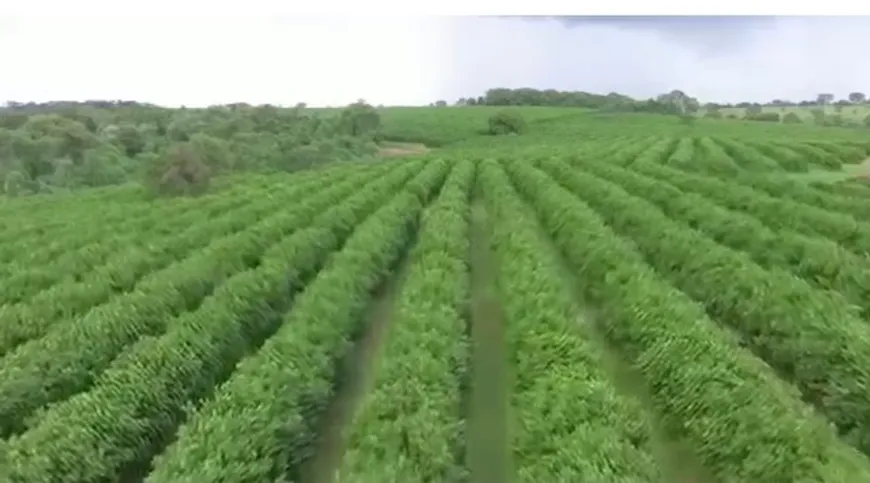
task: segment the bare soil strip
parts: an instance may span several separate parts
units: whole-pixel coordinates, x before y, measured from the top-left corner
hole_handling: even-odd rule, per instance
[[[378,156],[387,158],[392,157],[409,156],[413,155],[424,154],[429,151],[428,147],[423,144],[417,143],[386,142],[381,145],[378,152]]]
[[[466,459],[473,483],[505,483],[510,481],[510,457],[507,426],[508,408],[507,398],[508,390],[507,358],[503,330],[502,313],[494,287],[496,272],[486,230],[487,214],[481,200],[476,199],[472,201],[470,234],[471,276],[471,308],[472,374],[469,403],[469,417],[467,423],[467,442]]]
[[[352,422],[357,407],[373,380],[373,364],[376,359],[393,315],[395,299],[400,292],[410,264],[408,254],[410,250],[406,250],[393,272],[392,276],[385,280],[376,291],[364,317],[364,328],[348,357],[342,363],[341,374],[336,395],[322,418],[322,425],[314,451],[314,456],[301,468],[302,480],[309,483],[331,483],[341,463],[346,443],[343,432],[345,427]]]

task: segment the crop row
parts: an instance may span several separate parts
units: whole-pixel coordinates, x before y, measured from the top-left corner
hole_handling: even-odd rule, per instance
[[[505,161],[505,167],[520,192],[529,199],[556,244],[606,320],[602,325],[608,338],[635,365],[644,378],[654,409],[667,429],[685,440],[712,474],[724,482],[767,481],[857,481],[870,477],[870,466],[855,450],[840,442],[832,430],[798,399],[796,391],[780,381],[765,364],[738,346],[732,335],[709,319],[702,307],[660,278],[638,252],[635,245],[612,232],[597,213],[547,175],[522,161]],[[675,240],[668,225],[659,223],[653,236],[667,243]],[[600,197],[602,189],[593,190]],[[719,289],[728,287],[728,280]]]
[[[460,160],[450,174],[438,198],[424,212],[416,245],[410,255],[408,273],[403,283],[374,373],[374,380],[355,418],[347,430],[347,447],[336,481],[347,482],[401,481],[405,482],[458,481],[464,478],[465,469],[457,464],[464,449],[464,428],[461,383],[465,378],[469,348],[465,334],[467,321],[466,305],[469,295],[469,197],[475,173],[475,163]]]
[[[642,173],[670,182],[685,191],[698,193],[717,203],[730,209],[747,211],[773,229],[789,229],[803,233],[815,234],[833,240],[859,255],[867,253],[870,246],[870,223],[862,222],[846,214],[833,212],[785,198],[779,198],[767,195],[747,186],[714,177],[683,172],[668,167],[649,164],[645,164],[632,167]]]
[[[617,185],[556,161],[544,161],[542,168],[599,212],[615,231],[632,239],[651,265],[677,287],[703,305],[711,316],[736,330],[744,343],[788,380],[796,384],[805,399],[815,405],[860,449],[870,453],[870,345],[865,324],[836,292],[815,290],[805,281],[778,267],[763,268],[755,263],[748,254],[722,246],[691,228],[678,224],[646,200],[630,194]]]
[[[863,315],[870,320],[870,262],[833,242],[821,237],[803,234],[786,229],[772,230],[756,218],[744,212],[729,210],[695,193],[687,193],[664,181],[603,162],[583,162],[582,169],[618,185],[634,195],[652,202],[669,217],[704,233],[722,244],[749,254],[755,262],[767,268],[778,267],[790,270],[812,286],[822,290],[832,289],[845,296],[847,301],[863,308]]]
[[[516,467],[517,482],[552,481],[664,481],[650,452],[650,428],[637,402],[619,395],[609,382],[601,349],[590,339],[588,326],[568,287],[562,281],[554,251],[540,235],[535,219],[517,195],[500,166],[494,161],[483,161],[479,177],[489,216],[491,237],[499,272],[497,280],[506,322],[513,385],[511,403],[515,425],[510,432],[512,439],[512,459]]]
[[[95,308],[80,318],[57,325],[44,336],[21,345],[0,360],[0,430],[4,434],[22,429],[26,417],[42,405],[61,400],[86,388],[126,347],[142,337],[162,334],[171,323],[172,318],[197,308],[207,296],[231,276],[257,266],[265,250],[286,236],[311,224],[329,223],[349,205],[364,208],[377,202],[368,191],[388,192],[401,186],[420,165],[410,163],[388,171],[384,176],[362,188],[354,179],[335,185],[296,205],[293,210],[284,210],[244,231],[217,240],[190,257],[147,276],[130,292]]]
[[[4,289],[0,299],[0,305],[22,302],[43,290],[63,281],[76,283],[97,267],[108,263],[110,267],[118,257],[140,257],[149,252],[159,252],[167,238],[176,237],[187,228],[209,222],[222,215],[238,219],[240,211],[245,210],[249,202],[243,199],[231,199],[224,203],[205,204],[197,209],[193,209],[174,214],[168,209],[166,213],[156,212],[138,221],[133,227],[105,227],[106,233],[99,239],[82,246],[67,237],[61,236],[53,243],[64,252],[54,259],[50,258],[49,251],[42,251],[38,244],[32,248],[32,252],[44,254],[39,258],[17,259],[8,265],[8,276],[0,279]],[[88,233],[90,226],[78,226],[64,233]],[[264,212],[252,212],[251,216],[258,216]],[[271,198],[258,197],[265,202]]]
[[[196,215],[206,218],[243,206],[253,197],[271,197],[276,189],[280,192],[286,186],[355,171],[345,169],[327,171],[315,174],[301,174],[286,177],[286,184],[273,182],[271,186],[250,182],[241,183],[219,192],[196,198],[144,201],[129,203],[109,202],[98,208],[71,200],[70,205],[56,211],[67,215],[63,220],[63,226],[55,226],[43,216],[30,215],[39,230],[29,236],[19,236],[0,243],[0,260],[5,261],[0,274],[20,276],[21,272],[37,266],[45,273],[52,273],[55,267],[84,266],[116,247],[134,243],[145,244],[147,237],[156,237],[166,233],[172,233],[177,227],[193,221],[189,218]],[[354,170],[360,171],[370,168],[364,165]],[[73,216],[79,212],[84,212],[80,217]]]
[[[221,238],[244,230],[265,215],[270,215],[284,206],[293,205],[309,200],[312,196],[334,184],[342,184],[349,190],[359,183],[384,174],[382,169],[350,176],[339,173],[291,186],[283,195],[275,197],[264,197],[246,207],[235,210],[223,217],[207,221],[203,220],[180,233],[157,240],[146,247],[134,247],[118,252],[102,266],[98,266],[78,279],[70,278],[37,294],[30,300],[23,303],[0,306],[0,356],[26,341],[42,336],[58,321],[78,317],[93,307],[107,301],[111,296],[125,293],[135,288],[138,282],[153,272],[158,271]]]
[[[330,257],[366,218],[389,198],[392,191],[402,185],[411,173],[409,169],[396,169],[381,180],[380,185],[359,192],[314,218],[307,228],[302,227],[267,250],[257,266],[231,276],[195,310],[183,313],[169,323],[163,333],[141,338],[112,363],[95,381],[91,388],[53,406],[38,417],[24,433],[11,439],[8,444],[8,473],[4,477],[9,481],[97,482],[139,471],[185,416],[185,408],[205,396],[235,368],[236,362],[256,348],[282,325],[282,316],[295,296],[328,260],[325,274],[346,272],[349,268],[339,260],[350,251],[359,259],[363,254],[352,250],[359,245],[365,248],[377,247],[383,229],[359,233],[376,222],[365,222],[340,254]],[[303,295],[291,313],[298,314],[312,295]],[[332,290],[347,289],[339,280],[331,280]],[[354,280],[377,278],[373,274],[357,273]],[[382,210],[373,216],[377,221],[382,215]]]
[[[432,162],[415,177],[416,189],[404,190],[357,228],[340,252],[333,256],[327,266],[297,299],[275,334],[253,355],[243,360],[230,377],[178,432],[178,439],[154,462],[154,470],[145,481],[178,483],[208,481],[260,482],[273,481],[308,457],[308,451],[315,437],[317,417],[332,397],[337,361],[347,355],[350,337],[359,332],[359,321],[373,291],[410,241],[426,195],[438,189],[449,169],[448,162]],[[346,203],[344,216],[333,216],[347,230],[357,224],[351,210],[352,204]],[[371,199],[384,197],[381,190],[365,190]],[[331,235],[320,230],[320,237]]]

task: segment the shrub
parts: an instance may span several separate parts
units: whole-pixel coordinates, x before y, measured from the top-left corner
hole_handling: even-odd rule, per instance
[[[524,133],[528,127],[524,118],[519,112],[512,110],[502,110],[490,116],[488,120],[489,134],[493,135],[520,134]]]
[[[151,158],[144,168],[144,184],[155,194],[172,196],[201,194],[207,190],[211,178],[212,172],[202,156],[193,145],[188,142],[173,144],[159,156]]]
[[[786,124],[799,124],[804,123],[800,116],[793,112],[789,112],[782,117],[782,122]]]
[[[746,114],[745,119],[750,121],[769,122],[780,122],[780,114],[773,112],[761,112],[763,113],[751,114]]]

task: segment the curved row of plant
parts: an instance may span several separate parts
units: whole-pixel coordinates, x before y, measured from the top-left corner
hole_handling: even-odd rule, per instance
[[[406,197],[394,198],[385,208],[378,210],[407,176],[398,168],[397,183],[361,192],[364,198],[346,199],[315,219],[311,225],[283,238],[265,252],[258,267],[233,275],[194,311],[186,312],[169,323],[164,334],[139,340],[101,374],[91,389],[49,408],[30,429],[8,441],[8,473],[0,476],[10,481],[96,482],[114,480],[132,465],[147,463],[159,441],[166,441],[185,416],[185,412],[235,369],[236,363],[279,329],[286,321],[296,337],[309,335],[308,343],[328,343],[292,324],[292,318],[310,307],[334,309],[342,306],[312,295],[323,284],[344,296],[355,295],[363,305],[369,290],[401,246],[402,234],[420,209]],[[283,320],[282,314],[315,273],[317,277],[295,303],[289,321]],[[318,311],[316,320],[322,327],[338,325],[341,319]],[[274,424],[289,424],[289,419],[277,418]],[[348,284],[357,284],[361,289],[348,290]],[[329,265],[320,274],[316,274],[328,261]],[[234,432],[234,442],[243,436]]]
[[[0,277],[0,284],[5,288],[0,295],[0,304],[9,304],[25,302],[31,297],[63,281],[75,282],[126,252],[141,253],[153,250],[153,246],[185,229],[207,220],[237,212],[248,202],[243,199],[230,199],[223,203],[209,204],[182,211],[168,210],[164,213],[158,212],[144,216],[134,227],[106,227],[102,238],[80,246],[75,239],[79,233],[85,233],[103,223],[95,221],[88,225],[71,226],[68,230],[46,235],[60,251],[59,257],[39,260],[34,257],[14,260],[6,266],[7,273]],[[47,254],[38,243],[31,248],[32,252]],[[257,193],[252,192],[248,200]]]
[[[0,260],[14,260],[18,257],[22,263],[35,256],[34,261],[41,260],[64,253],[67,246],[72,242],[82,245],[106,238],[110,233],[133,231],[152,225],[158,214],[163,216],[186,211],[197,206],[224,203],[229,199],[244,200],[244,194],[252,188],[247,182],[219,194],[206,195],[200,198],[188,198],[162,201],[153,201],[141,196],[133,200],[100,199],[100,204],[86,199],[79,201],[75,196],[65,200],[55,200],[53,212],[42,213],[36,212],[15,214],[3,212],[0,216],[5,219],[16,217],[23,221],[16,227],[0,233]],[[70,238],[66,245],[52,236],[60,232],[65,233]],[[66,228],[89,226],[90,230],[65,230]],[[36,244],[41,250],[32,250]],[[58,206],[64,206],[59,211]]]
[[[842,169],[843,162],[836,156],[830,152],[812,144],[807,144],[799,142],[790,142],[786,143],[780,142],[778,144],[793,151],[814,165],[831,170],[838,170]]]
[[[748,139],[743,141],[743,144],[758,151],[778,163],[785,171],[792,172],[808,172],[811,166],[809,162],[806,158],[782,145],[771,141],[763,140]]]
[[[809,185],[818,190],[840,196],[845,198],[857,200],[865,203],[870,197],[870,183],[865,179],[849,178],[835,182],[815,181]]]
[[[850,252],[834,242],[815,236],[808,236],[788,230],[772,230],[756,218],[744,212],[729,210],[695,193],[686,193],[669,183],[611,165],[605,162],[583,162],[582,169],[618,185],[630,193],[652,202],[672,219],[686,224],[690,227],[701,231],[723,245],[748,253],[755,262],[767,268],[780,267],[791,271],[809,284],[821,290],[834,290],[845,296],[847,301],[863,309],[862,315],[870,321],[870,261]]]
[[[273,481],[287,475],[296,481],[299,464],[309,456],[322,411],[332,396],[337,364],[348,352],[352,335],[359,332],[359,322],[373,291],[411,240],[426,196],[440,187],[450,168],[448,163],[441,161],[428,164],[415,180],[419,189],[406,189],[358,227],[344,247],[298,298],[276,332],[257,353],[243,360],[233,374],[179,431],[177,439],[154,463],[154,471],[146,478],[147,483],[215,481],[253,482]]]
[[[704,136],[695,139],[695,151],[691,171],[729,175],[737,174],[742,170],[746,169],[746,165],[741,165],[710,137]]]
[[[848,441],[863,451],[870,452],[870,330],[839,293],[814,289],[805,281],[778,267],[765,269],[755,263],[747,253],[722,246],[689,227],[678,224],[646,200],[630,194],[617,185],[556,161],[543,161],[542,168],[596,210],[617,233],[631,238],[650,264],[674,285],[706,307],[707,312],[718,321],[735,329],[741,335],[741,341],[785,378],[797,386],[806,400],[819,408],[837,427]]]
[[[518,196],[498,162],[488,160],[481,165],[479,179],[489,216],[490,237],[498,266],[497,282],[505,318],[513,384],[511,393],[512,427],[512,458],[519,482],[554,481],[630,481],[659,482],[665,481],[650,451],[651,428],[637,401],[618,395],[605,372],[604,354],[593,342],[571,291],[562,279],[555,253],[539,232],[538,223]]]
[[[681,169],[692,170],[693,159],[695,154],[695,144],[693,138],[689,137],[681,137],[677,143],[673,151],[663,164],[670,166],[676,167]]]
[[[239,179],[237,183],[218,193],[207,194],[197,198],[180,198],[152,200],[137,199],[131,202],[104,200],[102,207],[73,198],[58,211],[56,203],[54,216],[31,214],[20,215],[33,221],[34,227],[29,236],[19,236],[0,243],[0,260],[6,261],[0,267],[0,274],[14,274],[39,266],[47,270],[57,266],[72,263],[63,260],[81,258],[76,251],[83,249],[89,252],[94,250],[105,251],[119,235],[128,235],[122,243],[142,242],[137,239],[156,231],[171,231],[178,214],[183,217],[188,213],[200,212],[205,207],[214,212],[225,211],[242,206],[250,200],[253,193],[274,191],[276,187],[308,182],[321,176],[331,176],[335,169],[313,172],[306,172],[295,175],[277,175],[268,182],[255,176]],[[357,170],[371,169],[371,165],[358,165]],[[62,215],[57,223],[52,221],[58,213]],[[337,170],[350,174],[353,169]]]
[[[861,222],[848,215],[829,211],[789,199],[770,196],[749,187],[714,177],[683,172],[666,167],[649,164],[633,166],[637,171],[671,183],[685,191],[698,193],[715,202],[730,209],[747,212],[759,219],[772,229],[787,229],[820,236],[830,239],[859,255],[867,253],[870,248],[870,223]]]
[[[279,210],[306,201],[331,185],[344,183],[349,187],[363,180],[359,175],[337,173],[282,188],[283,192],[254,197],[257,201],[217,219],[207,216],[205,206],[202,212],[190,210],[198,222],[174,236],[165,236],[152,240],[145,246],[118,250],[105,264],[77,278],[66,277],[62,282],[36,294],[32,299],[22,303],[0,306],[0,356],[29,340],[42,336],[57,322],[77,317],[114,296],[132,291],[143,277],[186,257],[220,238],[226,237],[244,230],[258,220]],[[383,173],[383,169],[372,171],[372,178]]]
[[[629,166],[635,162],[653,162],[661,164],[665,163],[676,150],[680,142],[680,138],[675,138],[665,137],[659,139],[643,151],[634,156],[634,158],[625,163],[621,160],[617,160],[617,164],[625,166]],[[599,159],[604,158],[611,159],[607,155],[599,157],[592,157],[589,159]]]
[[[848,143],[839,143],[824,141],[809,141],[804,144],[830,154],[842,164],[854,164],[863,161],[867,156],[866,145],[859,147],[859,145]]]
[[[542,172],[522,161],[512,161],[504,163],[515,186],[534,206],[546,229],[588,291],[587,296],[598,305],[607,322],[602,325],[608,338],[635,366],[644,378],[655,410],[668,431],[685,440],[707,470],[723,482],[772,481],[820,481],[849,483],[870,477],[870,464],[858,453],[838,440],[834,432],[797,398],[797,392],[779,380],[765,364],[738,346],[731,335],[708,318],[703,308],[659,277],[647,264],[631,242],[616,235],[591,208]],[[668,237],[661,231],[656,236]]]
[[[411,253],[409,272],[403,284],[376,368],[374,382],[347,432],[347,447],[336,481],[350,482],[377,481],[428,482],[461,480],[467,472],[458,462],[464,451],[461,383],[466,378],[469,344],[466,335],[467,318],[466,309],[470,286],[468,253],[469,245],[470,190],[474,181],[475,165],[472,161],[458,161],[437,199],[423,213],[417,244]]]
[[[735,180],[742,184],[761,191],[778,198],[786,198],[818,208],[851,216],[860,221],[870,221],[870,212],[866,201],[852,198],[816,189],[805,183],[784,177],[739,176]]]
[[[725,154],[732,158],[743,169],[751,173],[768,172],[783,172],[783,167],[773,159],[751,146],[739,140],[730,138],[717,137],[713,140],[724,150]]]
[[[56,326],[43,337],[24,343],[0,360],[0,434],[4,435],[22,429],[28,416],[41,406],[62,399],[82,390],[128,346],[140,338],[164,333],[171,317],[193,310],[230,276],[256,266],[265,250],[289,234],[314,223],[334,218],[334,212],[346,205],[366,206],[375,203],[370,191],[389,192],[403,185],[420,166],[411,163],[383,172],[373,172],[336,184],[289,209],[261,221],[249,229],[215,241],[191,257],[149,274],[129,293],[96,307],[81,317]]]

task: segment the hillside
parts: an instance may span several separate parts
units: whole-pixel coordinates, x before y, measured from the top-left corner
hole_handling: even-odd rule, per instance
[[[309,126],[331,125],[318,140],[373,148],[291,169],[227,169],[216,174],[199,196],[154,196],[147,188],[131,182],[4,199],[0,216],[0,481],[69,483],[106,482],[530,482],[870,482],[870,187],[860,170],[870,155],[870,137],[859,129],[611,112],[573,107],[513,107],[525,123],[519,135],[490,135],[489,121],[502,107],[377,108],[378,129],[361,132],[340,122],[344,112],[301,108],[278,116],[271,140],[297,138],[285,148],[248,139],[262,128],[240,128],[233,142],[209,153],[232,153],[235,163],[277,163],[308,144],[298,140]],[[199,130],[214,131],[264,113],[198,113]],[[35,136],[37,124],[71,126],[55,118],[8,128],[37,146],[41,139],[71,140],[61,131]],[[91,133],[99,149],[121,149],[102,127]],[[174,123],[190,115],[170,112]],[[15,163],[31,159],[16,150]],[[51,149],[79,149],[71,142]]]

